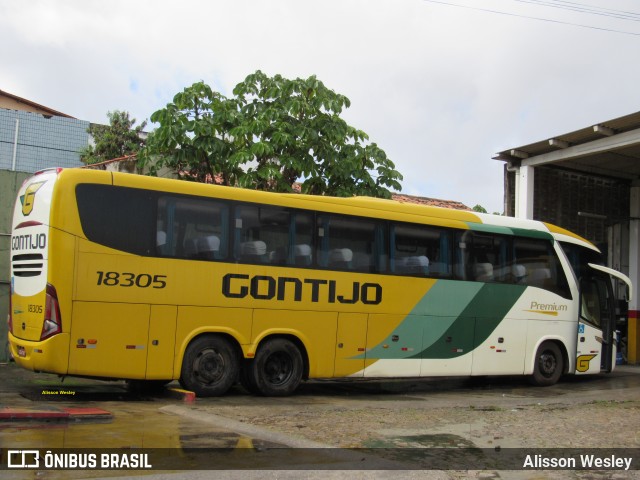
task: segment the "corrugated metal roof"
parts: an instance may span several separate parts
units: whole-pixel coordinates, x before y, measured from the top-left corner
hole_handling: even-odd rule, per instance
[[[518,165],[525,159],[527,163],[533,161],[534,157],[549,156],[564,150],[567,155],[557,155],[550,163],[575,170],[625,179],[635,179],[640,177],[640,111],[631,114],[606,121],[568,133],[562,134],[537,142],[508,149],[497,154],[492,158]],[[605,142],[605,139],[610,139],[607,144],[609,148],[590,150],[589,146]],[[617,139],[625,140],[617,143]],[[637,136],[632,132],[638,132]]]

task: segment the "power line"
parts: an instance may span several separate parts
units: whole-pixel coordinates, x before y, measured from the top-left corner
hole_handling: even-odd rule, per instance
[[[638,13],[612,9],[583,5],[578,3],[559,0],[511,0],[521,3],[525,3],[543,6],[582,13],[633,21],[640,21],[640,14]]]
[[[622,10],[583,4],[571,1],[565,0],[548,0],[554,3],[560,4],[564,4],[572,6],[576,6],[596,11],[607,12],[615,13],[624,15],[624,14],[637,17],[640,16],[640,13]]]
[[[426,2],[462,8],[489,13],[515,17],[552,23],[579,27],[622,34],[637,36],[640,36],[640,33],[625,31],[614,29],[581,24],[570,22],[526,15],[490,9],[458,4],[437,0],[422,0]]]

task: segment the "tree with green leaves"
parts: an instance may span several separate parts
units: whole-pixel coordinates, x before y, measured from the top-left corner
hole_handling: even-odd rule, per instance
[[[480,204],[476,204],[473,208],[472,210],[479,213],[488,213],[486,209],[482,206]]]
[[[384,151],[369,140],[366,133],[347,124],[339,115],[351,105],[349,99],[329,89],[314,76],[304,79],[289,80],[279,75],[269,77],[258,70],[236,86],[232,98],[227,98],[202,82],[196,83],[176,95],[171,103],[151,116],[151,120],[160,126],[151,133],[139,161],[153,172],[167,166],[189,180],[203,181],[216,177],[222,184],[280,192],[291,192],[295,182],[300,182],[303,193],[342,196],[364,195],[387,198],[391,196],[389,189],[400,190],[402,177]]]
[[[215,177],[219,177],[223,185],[237,185],[246,179],[238,155],[234,155],[236,140],[230,137],[229,132],[236,124],[239,113],[235,102],[214,91],[203,82],[198,82],[178,93],[166,107],[153,113],[150,118],[152,122],[158,123],[159,127],[150,133],[146,146],[139,154],[139,165],[147,168],[153,176],[164,166],[176,171],[180,178],[202,182],[210,181]]]
[[[139,125],[134,127],[136,120],[131,118],[128,112],[115,110],[115,111],[106,113],[109,120],[109,125],[105,125],[91,124],[87,132],[93,137],[94,145],[90,145],[80,152],[81,160],[87,164],[92,164],[125,156],[137,154],[145,144],[142,134],[146,124],[146,120]]]

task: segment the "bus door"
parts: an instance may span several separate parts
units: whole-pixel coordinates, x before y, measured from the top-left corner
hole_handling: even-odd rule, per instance
[[[365,358],[368,314],[360,313],[339,313],[338,318],[336,352],[334,368],[334,377],[347,376],[362,377],[365,366]]]
[[[578,324],[576,360],[576,374],[597,373],[601,371],[612,371],[612,358],[615,353],[614,339],[615,323],[615,314],[612,288],[609,276],[599,272],[591,271],[589,276],[583,277],[580,282],[580,311]]]
[[[580,280],[580,314],[578,323],[576,361],[576,374],[595,373],[601,371],[610,372],[614,368],[617,351],[615,340],[616,321],[615,302],[611,281],[612,276],[627,285],[626,301],[630,301],[633,290],[631,280],[625,275],[615,270],[599,265],[589,263],[588,274]]]

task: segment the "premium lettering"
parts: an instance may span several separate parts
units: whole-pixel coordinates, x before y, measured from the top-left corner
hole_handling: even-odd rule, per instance
[[[253,276],[229,273],[223,277],[222,286],[222,292],[225,297],[240,299],[249,296],[257,300],[275,300],[279,301],[292,300],[296,302],[309,301],[314,303],[323,302],[332,303],[353,304],[360,303],[370,305],[380,304],[382,300],[382,285],[375,283],[345,282],[339,283],[335,280],[329,280],[308,278],[302,279],[291,277],[274,277],[262,275]]]
[[[567,305],[559,304],[545,304],[539,303],[533,300],[530,307],[532,310],[549,311],[567,311],[568,309]]]

